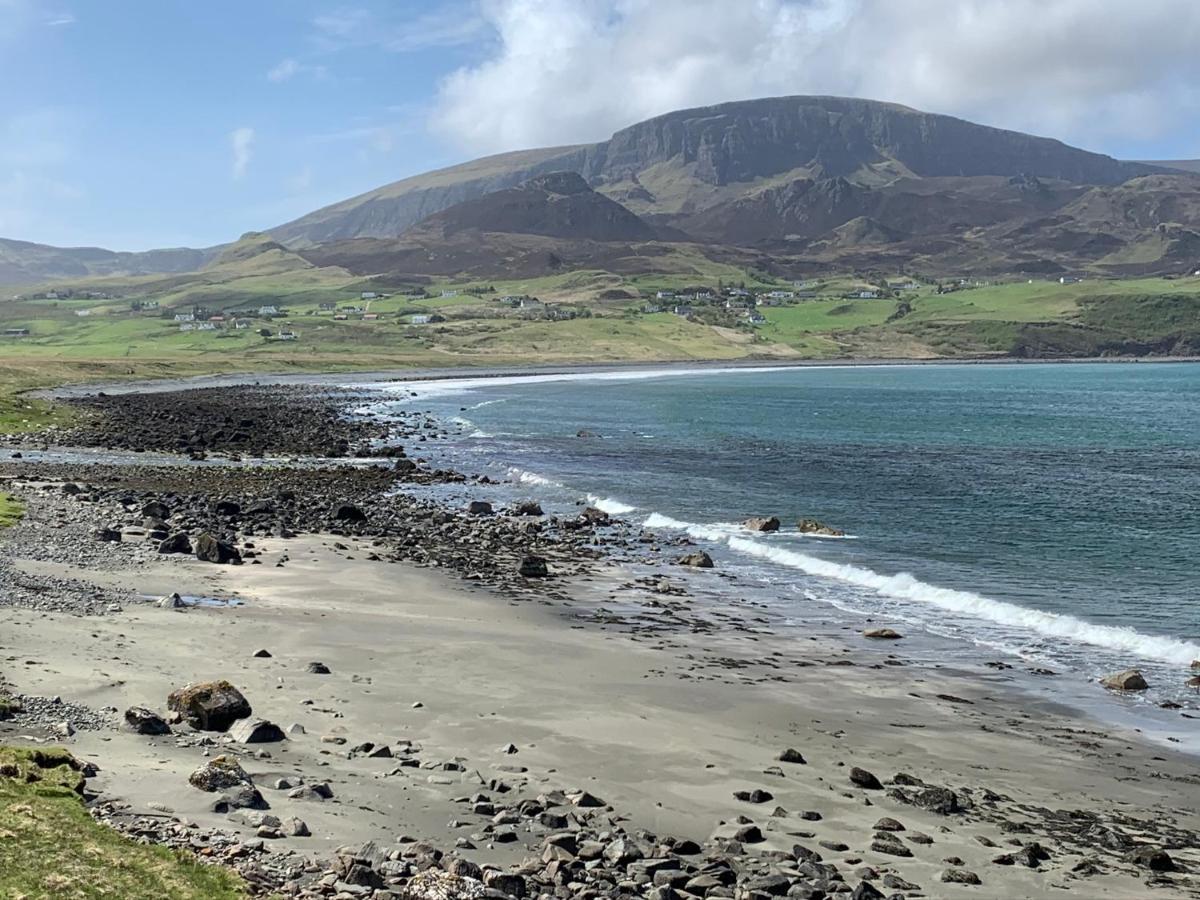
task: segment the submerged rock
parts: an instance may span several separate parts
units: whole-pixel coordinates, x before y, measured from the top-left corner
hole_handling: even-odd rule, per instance
[[[811,534],[820,536],[841,537],[845,536],[845,532],[827,525],[817,520],[805,518],[798,521],[797,526],[797,530],[803,534]]]

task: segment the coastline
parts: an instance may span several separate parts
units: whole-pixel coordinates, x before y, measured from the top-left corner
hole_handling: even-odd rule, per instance
[[[1074,887],[1096,897],[1144,897],[1148,878],[1162,896],[1200,896],[1186,872],[1198,866],[1195,760],[1012,690],[1002,680],[912,663],[897,646],[885,651],[848,632],[844,641],[804,640],[771,632],[755,608],[707,613],[686,596],[661,593],[601,559],[528,595],[383,557],[376,536],[318,533],[303,537],[254,537],[257,566],[227,567],[148,553],[135,542],[121,543],[103,573],[58,559],[19,557],[13,564],[34,575],[53,569],[124,592],[130,599],[119,614],[83,617],[0,607],[4,648],[26,660],[22,671],[5,673],[24,693],[64,698],[94,708],[156,705],[183,680],[233,677],[263,716],[307,725],[263,759],[218,739],[216,748],[247,754],[246,766],[263,786],[280,777],[329,777],[334,803],[296,802],[264,788],[276,814],[304,816],[314,838],[279,841],[307,856],[326,856],[343,844],[371,840],[390,845],[398,831],[449,849],[465,835],[483,835],[458,851],[479,863],[518,868],[549,833],[521,820],[514,840],[497,841],[454,799],[499,778],[516,783],[519,796],[577,788],[602,798],[629,830],[673,834],[722,852],[755,877],[767,877],[772,850],[794,855],[795,842],[837,867],[846,885],[866,882],[906,897],[919,884],[927,896],[1049,897]],[[211,752],[195,734],[150,740],[117,728],[80,729],[67,743],[100,763],[102,801],[133,804],[126,817],[158,813],[252,838],[255,828],[211,810],[211,798],[186,786],[186,775]],[[55,483],[30,485],[31,525],[48,531],[72,509]],[[132,601],[133,595],[172,592],[241,598],[245,605],[177,610]],[[423,751],[415,772],[345,747],[382,740],[392,747],[411,740]],[[1128,857],[1147,838],[1168,850],[1183,874],[1149,872]],[[893,772],[951,791],[959,811],[930,810],[912,798],[925,795]],[[1048,848],[1051,858],[1034,866],[993,861],[1034,844]],[[853,765],[871,771],[891,789],[864,788],[847,778]],[[942,879],[952,870],[978,873],[982,887]],[[754,789],[774,795],[759,805],[737,799],[733,792]],[[783,764],[774,758],[790,746],[804,754],[805,765]],[[312,676],[303,669],[313,659],[327,663],[330,676]],[[753,824],[765,840],[728,841]],[[900,820],[904,831],[875,828],[881,816]],[[62,740],[45,726],[31,736]]]

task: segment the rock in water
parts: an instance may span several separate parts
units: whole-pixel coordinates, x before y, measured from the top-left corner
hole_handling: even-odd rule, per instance
[[[714,564],[712,558],[705,551],[701,551],[693,553],[687,554],[677,559],[676,561],[678,565],[700,568],[713,568]]]
[[[884,627],[873,628],[863,631],[863,636],[870,639],[883,640],[896,640],[900,639],[904,636],[893,629]]]
[[[239,743],[246,744],[277,742],[285,740],[285,735],[280,727],[268,721],[259,719],[243,719],[234,723],[229,730],[229,736]]]
[[[170,734],[171,730],[168,724],[161,716],[149,709],[142,707],[131,707],[124,712],[124,717],[131,730],[141,735],[161,735]]]
[[[168,698],[168,709],[179,714],[189,725],[200,730],[213,731],[226,731],[235,721],[251,716],[252,708],[240,691],[225,679],[212,682],[193,683],[171,693]]]
[[[528,578],[543,578],[548,577],[549,572],[546,560],[542,557],[531,555],[523,557],[518,567],[518,574],[523,577]]]
[[[780,520],[776,517],[772,516],[767,518],[759,517],[753,517],[744,521],[743,527],[749,530],[759,532],[775,532],[779,530],[781,526]]]
[[[1148,684],[1140,671],[1135,669],[1131,669],[1108,675],[1101,679],[1101,684],[1108,689],[1126,691],[1140,691],[1148,689]]]
[[[800,519],[797,524],[797,530],[803,534],[811,534],[820,536],[837,537],[844,537],[846,532],[832,527],[813,519]]]
[[[198,559],[216,564],[228,564],[242,561],[239,552],[230,544],[220,540],[210,533],[206,532],[198,536],[195,543],[195,554]]]

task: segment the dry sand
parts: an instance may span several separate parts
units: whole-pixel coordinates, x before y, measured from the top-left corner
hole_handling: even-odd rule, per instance
[[[187,682],[225,677],[240,687],[259,715],[283,726],[299,722],[308,733],[266,747],[271,758],[244,761],[277,815],[303,817],[314,837],[280,842],[314,855],[369,837],[386,844],[404,833],[448,848],[480,827],[454,800],[498,776],[534,794],[547,788],[585,788],[616,808],[633,826],[699,840],[732,832],[734,817],[745,814],[764,828],[770,849],[827,840],[847,843],[848,852],[820,851],[848,873],[858,860],[898,873],[934,897],[1041,898],[1059,896],[1145,898],[1147,872],[1107,861],[1105,873],[1079,880],[1068,872],[1083,856],[1049,843],[1055,858],[1042,872],[990,862],[1010,846],[999,816],[942,816],[851,785],[848,767],[861,766],[885,780],[902,771],[939,785],[997,792],[1004,819],[1024,820],[1017,807],[1096,810],[1200,828],[1200,785],[1193,760],[1034,702],[999,684],[916,665],[890,666],[877,646],[845,646],[732,629],[716,635],[637,636],[573,620],[570,608],[534,601],[513,601],[430,570],[367,561],[365,547],[337,554],[330,538],[265,542],[264,564],[226,568],[178,559],[107,577],[144,591],[243,597],[243,607],[177,611],[133,604],[118,615],[85,618],[0,608],[0,663],[19,690],[122,710],[136,704],[164,710],[167,692]],[[102,767],[94,785],[142,810],[169,809],[204,826],[230,827],[230,819],[207,810],[214,796],[190,788],[186,775],[223,746],[201,747],[193,736],[149,738],[111,729],[75,734],[71,749]],[[347,749],[363,741],[393,744],[404,739],[420,745],[422,761],[462,759],[465,773],[399,769],[388,759],[347,758]],[[902,859],[870,851],[873,824],[884,815],[932,838],[933,844],[910,844],[914,858]],[[329,781],[336,796],[328,802],[292,800],[269,785],[279,775]],[[937,878],[951,856],[983,878],[980,887],[943,884]],[[602,603],[618,580],[572,585],[578,610]],[[530,852],[518,843],[472,851],[475,861],[514,862]],[[1200,896],[1189,875],[1174,875],[1175,887],[1154,888],[1154,897]],[[757,806],[734,800],[734,790],[770,790],[775,800]],[[775,762],[786,746],[803,752],[807,766]],[[1171,850],[1189,868],[1200,866],[1200,851]],[[305,666],[319,659],[332,674],[308,674]],[[344,747],[320,741],[322,734],[347,738]],[[826,664],[847,657],[855,666]]]

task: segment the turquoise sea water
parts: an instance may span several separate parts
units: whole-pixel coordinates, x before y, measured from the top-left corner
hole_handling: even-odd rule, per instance
[[[510,476],[520,492],[567,500],[585,494],[658,532],[685,532],[709,547],[798,625],[816,604],[853,616],[874,615],[955,643],[965,658],[1002,653],[1059,668],[1082,683],[1116,667],[1141,666],[1155,688],[1142,702],[1173,700],[1196,705],[1183,683],[1200,646],[1200,364],[1111,364],[852,367],[494,380],[421,386],[412,402],[456,421],[462,434],[443,448],[461,466]],[[791,527],[799,517],[816,518],[847,531],[848,540],[802,537]],[[757,515],[778,515],[786,528],[771,537],[744,532],[736,523]]]

